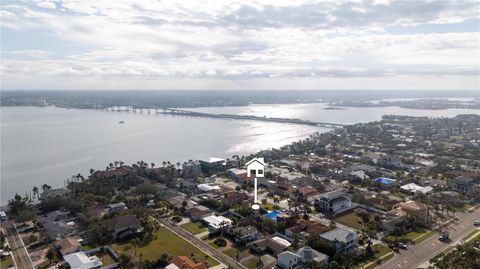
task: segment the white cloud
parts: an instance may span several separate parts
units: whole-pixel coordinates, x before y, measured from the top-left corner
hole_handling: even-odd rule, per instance
[[[393,83],[397,86],[431,88],[454,84],[461,88],[478,88],[479,30],[466,31],[457,25],[458,30],[442,33],[428,32],[429,25],[436,23],[456,23],[479,18],[472,8],[479,7],[477,2],[436,1],[422,2],[413,1],[337,2],[250,1],[196,1],[187,3],[180,1],[116,1],[112,2],[64,0],[60,2],[47,1],[26,3],[7,3],[1,7],[2,28],[11,30],[5,38],[33,34],[51,38],[51,43],[43,41],[39,50],[34,42],[29,49],[2,49],[2,88],[66,87],[125,88],[128,84],[134,88],[150,88],[149,81],[155,88],[169,88],[176,83],[184,88],[220,87],[275,88],[289,87],[310,88],[338,88],[349,87],[365,89]],[[388,26],[410,25],[428,27],[424,34],[397,34],[389,32]],[[73,43],[76,49],[68,50]]]

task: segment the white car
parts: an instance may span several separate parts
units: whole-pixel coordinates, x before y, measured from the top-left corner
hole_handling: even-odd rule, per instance
[[[480,220],[478,220],[474,222],[475,227],[476,226],[480,226]]]

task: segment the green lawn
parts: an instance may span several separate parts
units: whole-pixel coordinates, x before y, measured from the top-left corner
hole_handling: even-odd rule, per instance
[[[339,217],[335,218],[335,222],[340,223],[344,225],[348,226],[357,230],[362,230],[363,227],[362,224],[360,216],[355,212],[351,212],[351,213],[346,214]]]
[[[477,229],[473,231],[463,238],[462,241],[468,241],[466,240],[470,241],[475,240],[475,239],[480,237],[480,229]],[[471,240],[468,240],[469,239]]]
[[[235,259],[237,255],[237,251],[239,253],[239,257],[240,259],[249,255],[250,253],[250,249],[244,246],[239,248],[231,247],[222,252],[230,257]]]
[[[458,207],[454,208],[458,211],[465,212],[474,207],[476,205],[468,204],[464,204],[464,205],[460,207]]]
[[[376,267],[377,265],[377,261],[383,262],[389,259],[394,255],[391,249],[386,246],[380,244],[376,244],[372,246],[372,248],[375,253],[375,257],[369,260],[367,260],[357,265],[357,268],[366,268],[370,269]],[[385,255],[387,256],[383,257],[380,261],[380,258]]]
[[[413,242],[417,244],[421,242],[426,239],[432,235],[436,233],[436,231],[427,229],[420,229],[415,231],[409,232],[405,235],[396,237],[397,236],[387,236],[386,238],[391,241],[408,241]]]
[[[0,268],[7,268],[13,265],[14,265],[14,263],[11,255],[6,256],[2,257],[1,261],[0,262]]]
[[[372,246],[372,248],[376,253],[376,257],[378,257],[378,258],[390,252],[392,252],[392,250],[386,246],[380,244],[376,244]]]
[[[436,233],[436,231],[430,230],[423,230],[423,229],[421,230],[413,231],[406,234],[405,237],[408,240],[414,241],[417,244],[421,242],[432,235]]]
[[[155,239],[145,246],[137,247],[136,251],[137,255],[141,253],[143,255],[143,259],[147,259],[155,262],[163,253],[167,253],[172,256],[185,255],[190,257],[192,253],[198,262],[200,262],[204,260],[205,253],[193,245],[166,228],[162,227],[155,233]],[[113,249],[118,252],[133,255],[135,251],[135,247],[130,243],[112,244]],[[208,264],[209,267],[220,264],[210,256]]]
[[[245,266],[249,269],[255,269],[257,267],[258,259],[259,258],[256,257],[249,259],[246,261],[242,263]]]
[[[208,230],[200,223],[198,222],[191,222],[181,225],[181,227],[195,235],[204,232]]]

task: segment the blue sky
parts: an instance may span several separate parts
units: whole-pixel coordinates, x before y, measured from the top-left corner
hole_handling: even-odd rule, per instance
[[[285,1],[94,1],[17,1],[1,1],[1,89],[287,89],[480,89],[480,5],[478,1]]]

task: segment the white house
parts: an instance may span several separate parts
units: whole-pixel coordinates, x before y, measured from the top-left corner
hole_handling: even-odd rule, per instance
[[[210,216],[205,217],[202,219],[208,226],[208,228],[212,233],[217,231],[222,228],[226,228],[224,229],[231,227],[232,223],[232,220],[222,216],[218,216],[212,215]]]
[[[95,256],[88,257],[83,251],[82,251],[74,253],[63,256],[64,260],[68,263],[71,269],[88,269],[101,268],[102,266],[102,262]]]
[[[264,169],[266,165],[264,162],[264,158],[253,158],[248,162],[246,163],[247,171],[247,177],[249,177],[252,175],[256,177],[264,177]]]

